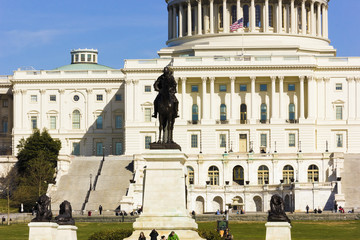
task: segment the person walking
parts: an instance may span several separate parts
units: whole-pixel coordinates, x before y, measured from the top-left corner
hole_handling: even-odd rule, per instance
[[[338,205],[336,201],[334,203],[334,209],[335,213],[337,213],[338,207]]]
[[[138,240],[146,240],[146,238],[143,232],[141,232],[139,236]]]
[[[309,211],[309,206],[307,204],[306,208],[306,212],[308,215]]]
[[[179,238],[175,232],[173,230],[168,237],[168,240],[179,240]]]
[[[102,205],[99,205],[99,211],[100,215],[102,215],[102,211],[103,209]]]
[[[157,236],[159,235],[157,231],[154,229],[153,229],[150,234],[151,235],[149,235],[151,240],[157,240]]]

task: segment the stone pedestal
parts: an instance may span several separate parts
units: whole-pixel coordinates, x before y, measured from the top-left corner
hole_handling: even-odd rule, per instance
[[[77,227],[73,225],[59,225],[57,229],[57,233],[56,240],[77,240]]]
[[[152,229],[156,229],[160,235],[168,236],[172,230],[183,240],[201,240],[196,231],[197,227],[195,220],[191,218],[186,208],[185,197],[185,181],[184,164],[187,156],[178,150],[151,150],[143,155],[143,157],[146,162],[146,168],[144,176],[143,205],[143,212],[133,225],[134,231],[133,235],[125,240],[138,240],[140,232],[144,232],[147,239]]]
[[[291,225],[287,222],[268,222],[265,224],[266,228],[266,240],[291,240]]]
[[[29,240],[56,240],[56,239],[58,224],[50,222],[31,222],[28,224],[29,228]]]

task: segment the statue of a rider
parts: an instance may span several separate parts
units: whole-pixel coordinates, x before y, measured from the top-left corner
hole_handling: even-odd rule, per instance
[[[178,105],[179,103],[175,95],[177,86],[177,84],[172,74],[172,73],[168,67],[163,68],[163,74],[156,80],[153,86],[155,90],[159,92],[159,93],[154,101],[154,113],[151,117],[157,118],[158,110],[158,105],[161,98],[161,94],[160,91],[162,88],[164,82],[168,80],[169,87],[169,91],[170,99],[174,104],[174,109],[176,113],[176,118],[180,116],[177,115],[178,111]]]

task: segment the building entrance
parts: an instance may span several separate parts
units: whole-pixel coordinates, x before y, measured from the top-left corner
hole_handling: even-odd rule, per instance
[[[247,152],[247,134],[240,134],[239,145],[239,152],[243,153]]]

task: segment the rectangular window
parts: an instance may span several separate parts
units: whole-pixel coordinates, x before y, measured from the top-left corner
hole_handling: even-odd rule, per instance
[[[2,102],[2,106],[3,108],[7,108],[8,106],[8,100],[6,99],[5,98]]]
[[[87,61],[90,62],[91,62],[91,58],[92,60],[91,55],[92,54],[87,54]]]
[[[56,116],[50,116],[50,129],[56,129]]]
[[[260,138],[261,136],[261,141],[260,146],[263,147],[267,147],[267,134],[261,134]]]
[[[3,130],[2,128],[3,131],[1,132],[6,133],[8,132],[8,122],[9,121],[5,120],[3,122]]]
[[[260,91],[267,91],[267,84],[260,84]]]
[[[226,146],[226,134],[220,134],[220,148],[225,148]]]
[[[289,135],[289,147],[295,147],[295,134],[291,133]]]
[[[96,128],[98,129],[102,129],[103,127],[103,116],[99,115],[96,120]]]
[[[37,95],[31,95],[31,102],[35,103],[36,101],[37,103]]]
[[[116,142],[115,145],[115,155],[121,155],[123,151],[122,150],[122,143],[120,142]]]
[[[336,144],[337,148],[343,148],[343,134],[336,134]]]
[[[99,101],[103,101],[103,95],[101,94],[97,94],[96,96],[96,100]]]
[[[32,129],[37,129],[37,116],[31,116],[31,123]]]
[[[245,85],[240,85],[240,91],[246,92],[247,90],[247,85],[243,84]]]
[[[97,142],[96,145],[96,155],[99,156],[103,155],[104,151],[103,153],[103,143],[101,142]]]
[[[144,91],[147,92],[151,92],[151,86],[147,86],[149,85],[145,86]]]
[[[50,95],[50,100],[49,98],[50,102],[56,102],[56,95]]]
[[[81,54],[81,61],[84,62],[85,62],[85,54]]]
[[[122,127],[122,122],[123,124],[122,117],[121,115],[116,115],[115,118],[115,128],[117,129],[121,129]]]
[[[80,143],[78,142],[73,142],[73,150],[72,154],[76,156],[79,156],[80,154]]]
[[[145,108],[145,122],[151,122],[151,108]]]
[[[115,97],[115,101],[122,101],[122,95],[120,94],[116,94]]]
[[[198,148],[198,135],[196,134],[192,134],[191,137],[191,148]]]
[[[227,90],[227,86],[223,84],[219,85],[219,91],[222,92],[226,92]]]
[[[342,89],[342,83],[336,83],[336,89],[337,91],[341,91]]]
[[[75,60],[77,63],[79,59],[79,55],[77,53],[75,56]]]
[[[288,91],[295,91],[295,84],[288,84]]]
[[[342,106],[336,106],[336,120],[342,120],[343,119],[342,112]]]
[[[152,136],[145,136],[145,149],[150,149],[151,137]]]
[[[191,88],[191,92],[199,92],[198,85],[192,85]]]

